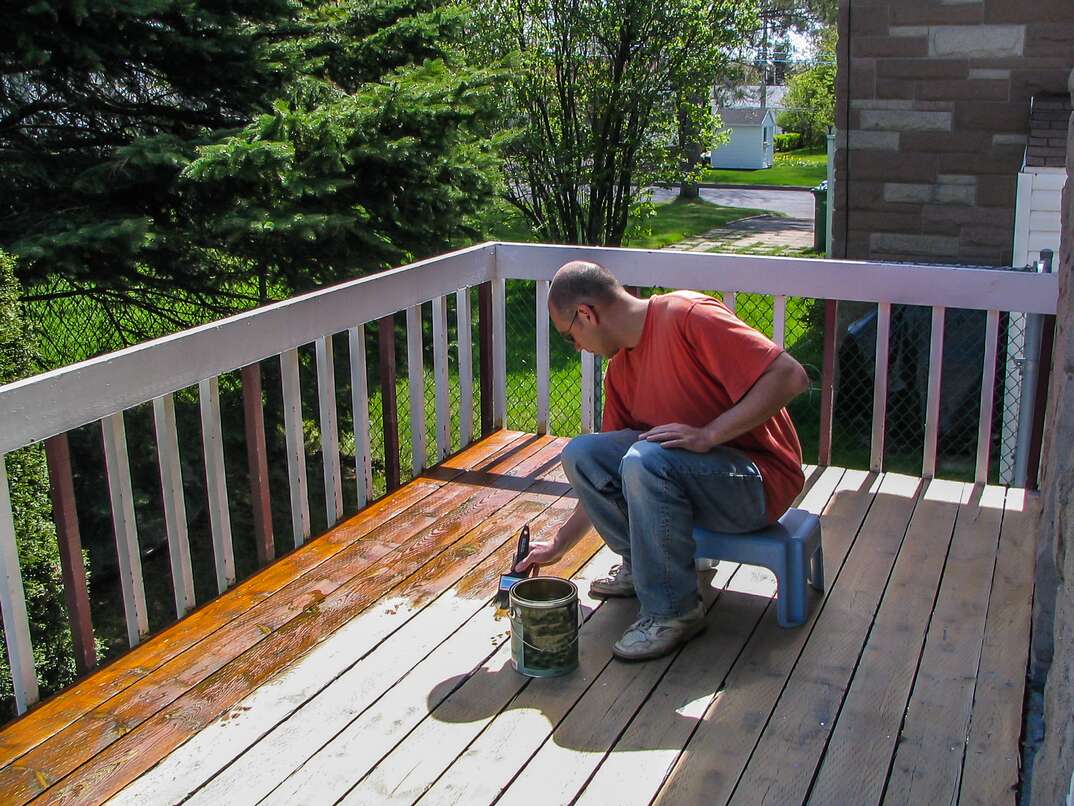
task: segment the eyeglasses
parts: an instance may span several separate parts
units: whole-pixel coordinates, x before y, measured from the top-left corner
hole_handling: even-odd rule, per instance
[[[578,315],[579,310],[577,307],[568,328],[564,331],[559,331],[560,336],[569,344],[575,345],[574,337],[570,334]]]

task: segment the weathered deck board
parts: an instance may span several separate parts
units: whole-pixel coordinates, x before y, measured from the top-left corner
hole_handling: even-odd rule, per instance
[[[1039,496],[1027,496],[1023,490],[1010,489],[1007,493],[999,550],[986,622],[985,635],[977,681],[962,777],[960,803],[993,806],[1015,803],[1019,772],[1019,749],[1028,648],[1025,636],[1029,635],[1032,603],[1035,533],[1040,501]]]
[[[155,669],[214,633],[256,603],[289,585],[381,524],[403,512],[466,470],[475,467],[523,436],[517,432],[503,431],[461,453],[439,466],[437,474],[419,477],[391,496],[381,499],[334,529],[329,535],[286,556],[240,584],[226,596],[215,599],[57,696],[51,697],[0,731],[0,767],[8,765],[34,747],[65,728],[75,720],[144,678]]]
[[[981,523],[958,522],[911,696],[883,803],[956,803],[980,657],[1003,509],[1001,505],[981,508]]]
[[[957,517],[976,520],[981,511],[977,505],[960,512],[960,505],[970,493],[965,484],[932,480],[916,510],[847,695],[839,714],[809,799],[816,805],[847,802],[874,804],[880,800],[927,629]],[[810,784],[805,772],[796,787],[799,794]]]
[[[828,591],[816,600],[807,626],[778,629],[771,604],[773,578],[765,571],[723,563],[707,591],[709,631],[671,657],[638,665],[612,660],[609,646],[636,615],[636,602],[591,600],[587,583],[616,560],[593,533],[549,572],[577,578],[586,613],[578,674],[534,681],[513,672],[505,622],[487,604],[523,521],[538,535],[553,533],[575,506],[557,460],[563,442],[502,431],[296,551],[0,732],[0,802],[34,802],[191,803],[528,803],[536,792],[546,803],[755,802],[775,803],[914,802],[1013,803],[1018,774],[1018,745],[1032,593],[1030,524],[1036,515],[1037,498],[1009,490],[829,468],[813,473],[801,507],[822,512]]]

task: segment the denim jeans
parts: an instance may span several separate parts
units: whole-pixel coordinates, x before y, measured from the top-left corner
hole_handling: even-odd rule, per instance
[[[592,523],[606,544],[631,566],[642,615],[660,619],[682,616],[694,609],[698,600],[698,585],[694,562],[695,546],[691,531],[695,524],[711,530],[732,533],[754,531],[768,524],[762,478],[756,465],[743,452],[722,446],[703,454],[679,449],[667,449],[654,442],[638,441],[639,430],[622,431],[588,434],[572,439],[562,452],[562,466]]]

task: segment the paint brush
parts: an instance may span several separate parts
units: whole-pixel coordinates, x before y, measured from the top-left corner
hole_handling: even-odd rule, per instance
[[[509,602],[509,593],[512,586],[516,583],[531,576],[537,576],[538,566],[531,566],[525,571],[521,572],[515,571],[516,567],[529,552],[530,533],[528,525],[524,525],[520,534],[512,566],[508,573],[501,575],[495,602],[497,609],[507,609]]]

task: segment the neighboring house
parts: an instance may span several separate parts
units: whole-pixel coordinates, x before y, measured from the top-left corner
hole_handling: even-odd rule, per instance
[[[956,3],[907,2],[903,0],[850,0],[840,3],[836,119],[838,133],[833,224],[833,256],[857,259],[930,261],[979,265],[1007,265],[1027,259],[1014,254],[1016,193],[1030,135],[1030,107],[1033,96],[1065,94],[1074,58],[1074,4],[1069,0],[1039,0],[1017,3],[1006,0],[962,0]]]
[[[765,87],[758,85],[746,85],[727,92],[726,96],[720,104],[721,108],[727,109],[764,107],[772,109],[776,117],[785,109],[784,100],[788,90],[787,85],[772,85]]]
[[[729,130],[729,140],[711,151],[710,159],[711,167],[716,168],[745,169],[760,169],[772,167],[774,159],[775,116],[771,108],[754,108],[728,109],[718,110],[723,127]]]

